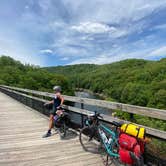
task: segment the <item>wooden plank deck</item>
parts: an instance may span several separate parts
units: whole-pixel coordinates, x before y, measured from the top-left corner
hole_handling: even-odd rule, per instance
[[[3,166],[39,166],[37,165],[44,166],[58,166],[62,165],[67,166],[89,166],[87,165],[103,166],[104,162],[103,157],[97,154],[93,154],[88,152],[85,152],[80,145],[77,133],[71,130],[70,136],[63,140],[61,140],[58,134],[54,133],[51,137],[47,138],[42,138],[42,135],[47,131],[48,121],[47,117],[28,107],[27,107],[6,95],[0,92],[0,165]]]

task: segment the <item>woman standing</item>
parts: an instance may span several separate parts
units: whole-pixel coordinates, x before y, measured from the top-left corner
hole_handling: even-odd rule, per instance
[[[56,114],[57,109],[63,105],[64,99],[61,94],[61,87],[59,86],[54,86],[53,89],[55,92],[53,100],[52,100],[49,102],[44,104],[45,106],[49,104],[53,104],[53,108],[50,112],[49,124],[49,128],[46,134],[42,136],[44,137],[42,138],[45,138],[51,136],[51,130],[53,126],[54,117]]]

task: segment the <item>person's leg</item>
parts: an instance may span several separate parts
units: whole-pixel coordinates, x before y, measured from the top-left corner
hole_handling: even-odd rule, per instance
[[[43,138],[51,136],[51,130],[53,126],[53,122],[54,116],[53,114],[50,114],[49,121],[49,128],[46,134],[42,136],[44,137]]]
[[[50,114],[49,121],[49,130],[47,130],[51,132],[51,130],[53,127],[53,121],[54,115],[52,114]]]
[[[49,128],[47,132],[43,137],[43,138],[51,136],[51,130],[53,127],[54,116],[56,115],[56,108],[55,110],[54,106],[52,110],[50,110],[49,124]]]

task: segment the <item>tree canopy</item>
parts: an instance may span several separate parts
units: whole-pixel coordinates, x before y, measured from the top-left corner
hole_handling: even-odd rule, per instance
[[[61,74],[51,73],[46,70],[41,68],[37,66],[31,65],[24,65],[22,64],[18,61],[16,61],[10,57],[5,56],[1,56],[0,59],[0,84],[2,84],[12,86],[20,87],[24,88],[37,90],[48,91],[52,92],[52,87],[55,85],[59,85],[63,87],[63,91],[65,94],[72,95],[73,93],[70,83],[70,82],[67,77]]]

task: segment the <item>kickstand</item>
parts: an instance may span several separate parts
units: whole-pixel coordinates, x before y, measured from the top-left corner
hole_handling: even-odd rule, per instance
[[[106,166],[108,166],[108,159],[109,157],[107,153],[106,164]]]

